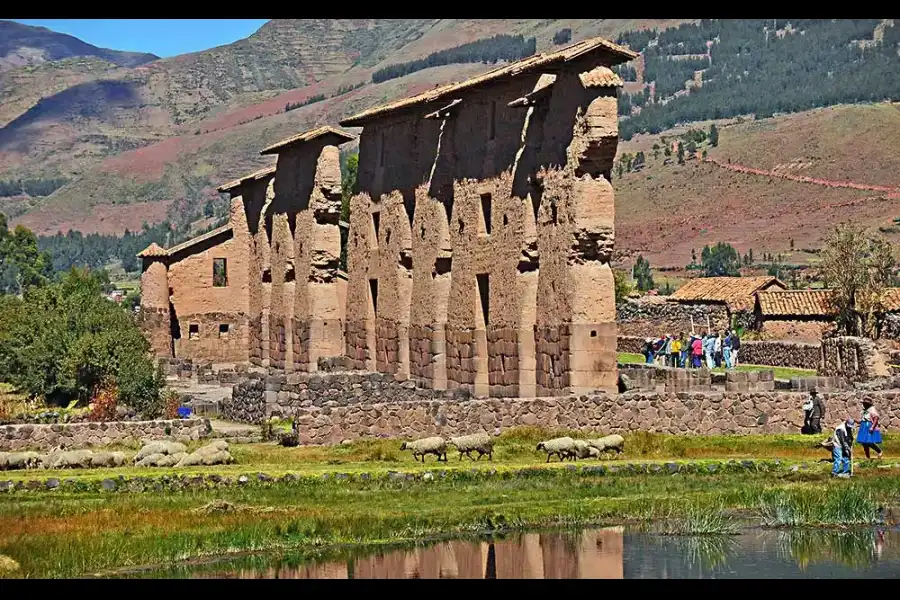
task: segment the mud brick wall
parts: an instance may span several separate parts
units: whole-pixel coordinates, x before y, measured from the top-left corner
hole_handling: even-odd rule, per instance
[[[568,325],[552,327],[536,327],[535,332],[536,361],[537,365],[536,373],[537,393],[542,396],[558,394],[565,391],[569,385],[568,351],[570,338]]]
[[[246,362],[248,358],[247,342],[249,335],[249,326],[246,313],[220,313],[213,312],[180,316],[181,338],[176,341],[176,356],[192,359],[196,361],[232,362]],[[190,335],[190,325],[196,325],[198,330],[195,338]],[[222,325],[227,325],[227,332],[220,331]]]
[[[168,307],[162,308],[150,306],[148,307],[142,306],[138,314],[138,323],[141,330],[150,343],[152,351],[158,356],[170,355],[172,350],[172,344],[170,315]]]
[[[490,397],[514,397],[518,395],[519,385],[519,377],[518,330],[510,328],[503,329],[492,329],[487,332],[489,392]]]
[[[145,440],[163,440],[188,441],[200,439],[207,436],[212,432],[208,419],[199,418],[185,420],[123,421],[41,425],[32,424],[0,426],[0,451],[45,450],[53,448],[70,449],[107,446],[113,444],[130,444],[139,443]]]

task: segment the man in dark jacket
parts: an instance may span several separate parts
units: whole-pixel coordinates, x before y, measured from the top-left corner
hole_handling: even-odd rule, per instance
[[[853,428],[855,424],[852,418],[849,418],[842,422],[835,428],[832,440],[833,446],[833,465],[832,476],[842,478],[850,478],[852,473],[851,464],[851,453],[853,441]]]
[[[816,390],[812,390],[810,394],[812,402],[812,408],[809,421],[811,432],[815,434],[820,434],[822,430],[821,427],[821,423],[825,416],[825,406],[821,396],[819,396]]]

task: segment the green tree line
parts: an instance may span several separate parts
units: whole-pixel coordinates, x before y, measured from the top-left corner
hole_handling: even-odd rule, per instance
[[[479,62],[492,64],[502,60],[509,61],[514,61],[533,55],[536,51],[536,38],[525,38],[521,35],[510,35],[500,34],[492,37],[479,40],[448,49],[433,53],[422,59],[387,66],[374,72],[372,76],[372,83],[379,83],[403,76],[432,67],[454,64],[475,63]]]
[[[41,197],[49,195],[66,184],[68,180],[64,178],[39,178],[37,179],[20,179],[0,180],[0,197],[9,197],[21,195],[26,195],[34,197]]]

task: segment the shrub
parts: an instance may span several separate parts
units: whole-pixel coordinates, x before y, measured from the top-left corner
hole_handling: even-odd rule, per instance
[[[31,397],[42,397],[55,405],[65,405],[75,399],[84,405],[91,400],[100,386],[112,380],[118,391],[118,400],[148,417],[156,417],[162,412],[161,391],[165,378],[149,357],[149,344],[142,334],[132,313],[101,296],[101,283],[88,270],[73,270],[60,281],[46,286],[29,288],[22,298],[4,297],[0,303],[0,377]]]
[[[115,419],[119,395],[120,394],[113,380],[106,380],[97,387],[90,405],[90,412],[89,417],[91,421],[109,421]]]
[[[164,408],[164,415],[166,419],[175,419],[179,418],[178,410],[181,406],[181,399],[179,394],[173,390],[167,388],[162,395],[162,404]]]

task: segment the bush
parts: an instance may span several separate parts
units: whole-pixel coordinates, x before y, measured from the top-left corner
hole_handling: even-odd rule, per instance
[[[90,413],[89,417],[91,421],[109,421],[115,419],[119,393],[117,387],[113,381],[107,380],[98,386],[90,405]]]
[[[0,300],[0,377],[31,397],[41,397],[51,404],[65,405],[75,399],[83,405],[94,398],[96,391],[109,382],[114,383],[118,391],[118,400],[150,418],[158,417],[163,408],[160,394],[165,378],[149,357],[150,347],[130,312],[102,297],[100,281],[87,270],[73,270],[57,283],[28,289],[21,299],[8,296]]]
[[[178,419],[179,417],[178,411],[181,406],[181,399],[179,394],[173,390],[167,389],[162,393],[162,404],[164,408],[164,417],[167,419]]]

